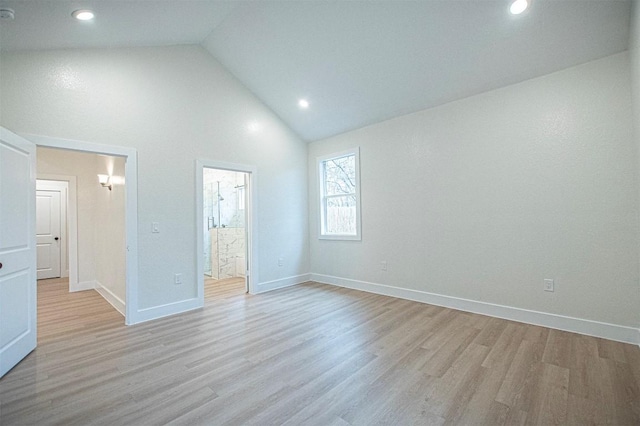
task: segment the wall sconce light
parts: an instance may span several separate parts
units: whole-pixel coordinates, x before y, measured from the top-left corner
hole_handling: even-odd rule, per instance
[[[98,179],[101,186],[110,189],[108,190],[112,190],[112,185],[110,175],[98,174]]]

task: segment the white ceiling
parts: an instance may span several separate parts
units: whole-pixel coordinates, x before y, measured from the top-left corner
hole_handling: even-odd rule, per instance
[[[91,47],[152,46],[179,44],[198,44],[204,40],[234,6],[232,2],[204,1],[161,1],[131,0],[127,1],[107,0],[0,0],[0,8],[7,7],[15,11],[15,21],[0,21],[0,49],[8,50],[74,48]],[[91,9],[96,13],[96,19],[91,22],[79,22],[71,17],[71,13],[78,9]]]
[[[14,21],[0,23],[0,49],[9,50],[185,44],[200,43],[305,140],[315,140],[545,74],[628,49],[630,0],[534,0],[529,11],[515,18],[508,13],[509,0],[337,1],[212,1],[16,0],[0,0],[0,7],[10,7],[17,13]],[[70,18],[71,11],[80,8],[92,8],[96,13],[95,23],[81,23]],[[299,110],[297,100],[304,97],[311,103],[308,110]]]

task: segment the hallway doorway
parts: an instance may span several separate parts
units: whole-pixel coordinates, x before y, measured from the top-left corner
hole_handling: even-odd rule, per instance
[[[38,287],[65,282],[70,293],[95,289],[124,318],[126,314],[126,236],[125,223],[126,211],[125,192],[125,157],[37,146],[36,219],[36,240]],[[99,175],[107,176],[108,184],[104,185],[100,183]]]
[[[88,186],[84,187],[100,199],[97,204],[88,208],[93,209],[95,214],[89,224],[73,226],[68,226],[68,261],[69,269],[68,286],[70,291],[97,289],[99,293],[124,316],[124,322],[128,325],[140,322],[140,313],[138,309],[138,283],[137,162],[137,151],[131,148],[37,135],[23,134],[22,137],[35,144],[39,153],[37,170],[39,179],[69,181],[67,218],[70,225],[74,214],[77,221],[83,215],[82,208],[76,202],[87,195],[76,177],[79,173],[64,173],[66,161],[59,158],[43,166],[44,157],[39,152],[49,151],[54,157],[66,154],[75,156],[82,155],[92,156],[91,164],[96,166],[89,170],[86,163],[81,160],[74,162],[83,168]],[[100,275],[104,281],[113,282],[116,275],[122,277],[124,281],[109,289],[117,298],[106,292],[98,290],[105,288],[92,271],[78,268],[82,256],[86,256],[88,252],[78,244],[78,236],[77,232],[80,228],[93,229],[101,236],[108,235],[110,227],[106,225],[114,218],[115,208],[125,210],[118,218],[117,228],[122,230],[119,241],[112,244],[95,244],[96,250],[89,256],[102,262],[99,266],[94,262],[93,267],[102,271]],[[116,251],[123,256],[117,267],[110,263],[110,254]],[[123,202],[116,204],[116,198]],[[75,199],[76,206],[71,205]]]

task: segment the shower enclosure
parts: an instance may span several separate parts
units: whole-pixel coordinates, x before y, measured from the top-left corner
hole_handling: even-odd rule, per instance
[[[245,213],[245,173],[212,169],[204,169],[204,192],[204,256],[205,274],[215,279],[221,279],[245,276],[246,266],[245,258],[246,242],[245,226],[246,222]]]

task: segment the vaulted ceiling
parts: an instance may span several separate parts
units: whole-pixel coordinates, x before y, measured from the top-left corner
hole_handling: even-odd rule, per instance
[[[336,1],[215,1],[17,0],[0,0],[0,7],[15,10],[15,20],[0,20],[0,49],[4,51],[40,49],[201,44],[306,141],[315,140],[546,74],[626,50],[629,36],[630,0],[533,0],[525,14],[514,16],[508,12],[510,0]],[[71,18],[71,12],[83,8],[93,9],[97,17],[91,22],[79,22]],[[304,97],[310,103],[307,109],[300,109],[297,102]]]

